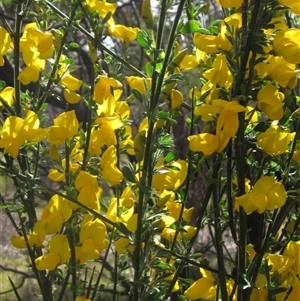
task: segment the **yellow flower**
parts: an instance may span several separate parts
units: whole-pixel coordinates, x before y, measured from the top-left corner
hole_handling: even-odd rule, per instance
[[[119,199],[119,203],[118,205],[117,198],[113,197],[110,202],[108,209],[105,215],[106,218],[114,222],[119,222],[119,221],[127,225],[127,223],[133,215],[134,213],[134,207],[132,203],[128,204],[124,198]]]
[[[275,54],[281,56],[289,63],[296,64],[300,64],[300,43],[299,45],[300,37],[300,29],[294,28],[290,28],[288,29],[284,29],[277,32],[273,42],[273,47]]]
[[[130,89],[134,89],[138,90],[141,94],[146,94],[146,89],[149,90],[151,90],[151,78],[145,78],[134,76],[126,76],[125,79],[126,83],[129,85]]]
[[[77,199],[79,202],[92,209],[98,212],[100,212],[100,200],[102,192],[102,190],[98,185],[97,176],[94,176],[84,171],[80,171],[75,181],[75,187],[79,192]]]
[[[180,91],[176,90],[177,89],[172,89],[171,96],[170,94],[171,101],[171,105],[172,109],[178,108],[182,103],[183,101],[183,96]]]
[[[35,260],[36,268],[39,270],[46,270],[46,269],[51,271],[53,270],[59,265],[67,262],[70,257],[70,250],[68,240],[66,236],[61,234],[56,234],[58,235],[53,236],[49,244],[49,253],[43,255],[39,257]]]
[[[99,258],[101,250],[107,247],[106,232],[106,227],[104,223],[100,220],[92,216],[87,214],[83,219],[79,236],[80,243],[82,244],[78,251],[77,256],[81,253],[85,255],[86,258],[91,259]],[[81,262],[80,258],[77,257],[77,262],[78,260]]]
[[[222,48],[224,43],[223,39],[219,36],[207,35],[195,32],[193,40],[195,45],[200,51],[211,53],[219,53]]]
[[[79,102],[81,100],[81,96],[75,92],[70,90],[66,88],[64,90],[64,97],[68,103],[74,104]]]
[[[114,242],[114,246],[115,246],[117,252],[121,254],[123,253],[127,253],[128,252],[133,253],[135,248],[133,243],[132,240],[129,239],[124,237],[120,237]]]
[[[192,300],[196,300],[201,299],[210,300],[214,299],[216,295],[215,280],[211,274],[212,273],[204,269],[200,268],[200,271],[203,277],[199,279],[192,284],[184,293],[184,294],[188,299]]]
[[[291,12],[295,13],[296,14],[300,14],[300,2],[297,0],[278,0],[278,3],[285,6],[290,7]]]
[[[111,88],[121,88],[122,86],[122,84],[117,80],[113,78],[108,77],[103,75],[100,75],[97,79],[97,83],[95,84],[94,95],[94,99],[98,104],[102,104],[105,99],[106,99],[110,96],[111,92]]]
[[[283,184],[268,176],[264,176],[257,181],[252,190],[252,191],[236,198],[235,201],[235,209],[239,212],[239,206],[243,207],[244,211],[248,214],[250,214],[255,211],[258,211],[260,214],[267,210],[273,210],[281,207],[286,203],[287,194],[283,185]]]
[[[36,65],[32,65],[25,67],[20,73],[18,76],[18,80],[24,85],[28,85],[30,82],[34,82],[38,81],[39,77],[40,71],[39,67]]]
[[[218,137],[219,141],[219,147],[216,152],[222,152],[227,145],[230,139],[236,135],[239,125],[238,113],[247,110],[243,106],[239,104],[237,100],[233,100],[229,102],[225,101],[219,102],[221,101],[217,101],[223,106],[223,109],[220,114],[218,118],[216,130],[216,136]],[[213,100],[213,105],[215,105],[214,102]]]
[[[300,240],[296,241],[289,241],[283,253],[283,255],[293,259],[293,262],[291,267],[296,275],[300,275]]]
[[[216,106],[211,104],[207,104],[205,103],[198,106],[196,106],[194,110],[194,114],[197,116],[200,116],[202,121],[208,122],[213,121],[217,119],[217,115],[222,111],[223,107],[221,106]]]
[[[168,210],[168,214],[173,218],[178,221],[182,208],[183,204],[182,204],[178,202],[170,201],[170,200],[166,203],[166,207]],[[182,219],[188,222],[190,221],[194,208],[192,207],[188,209],[184,208],[182,214]]]
[[[117,8],[117,4],[115,3],[110,3],[105,1],[93,0],[86,0],[86,4],[87,4],[91,12],[96,11],[97,11],[99,15],[103,18],[110,12],[112,14],[114,14]]]
[[[294,88],[297,84],[297,74],[299,74],[299,70],[295,70],[296,66],[295,64],[291,64],[286,62],[282,57],[276,56],[269,56],[271,57],[267,60],[267,64],[265,64],[267,68],[267,74],[271,80],[278,83],[281,87],[285,87]]]
[[[52,33],[48,32],[42,32],[38,27],[37,23],[33,22],[35,23],[30,23],[25,26],[23,34],[20,40],[20,50],[22,53],[24,62],[27,67],[24,68],[19,75],[18,78],[23,85],[27,85],[31,82],[35,82],[38,81],[40,72],[45,69],[46,59],[52,57],[54,49],[53,41],[53,37]]]
[[[39,128],[40,123],[38,118],[36,114],[32,111],[28,111],[25,119],[15,116],[9,116],[5,121],[3,125],[2,131],[0,133],[0,148],[4,148],[4,154],[9,153],[12,157],[16,158],[18,155],[20,147],[26,142],[24,141],[40,142],[44,137],[44,130]]]
[[[61,163],[62,169],[64,170],[50,169],[48,174],[48,178],[56,182],[65,181],[66,160],[65,158],[64,158]],[[77,163],[72,163],[70,160],[69,165],[69,172],[76,173],[78,169],[80,169],[81,166]],[[53,145],[50,147],[55,146],[56,148],[56,145]]]
[[[198,49],[196,49],[196,51],[195,55],[188,54],[184,57],[179,66],[180,70],[188,70],[192,69],[197,66],[206,59],[206,52],[204,52]]]
[[[8,51],[10,47],[11,39],[9,32],[7,30],[0,26],[0,66],[2,66],[4,65],[4,61],[3,57]]]
[[[236,38],[234,32],[235,32],[242,27],[242,14],[240,13],[235,13],[230,15],[222,20],[220,29],[220,33],[219,35],[222,41],[221,43],[224,50],[229,50],[234,46],[228,41],[228,36],[230,36],[234,39]],[[233,35],[232,32],[231,32],[233,29]],[[230,28],[230,30],[227,29]]]
[[[284,114],[283,107],[284,94],[283,93],[278,91],[278,89],[274,86],[270,84],[268,84],[265,86],[258,92],[257,97],[257,102],[258,108],[266,114],[269,119],[273,120],[280,120]]]
[[[257,140],[258,144],[268,155],[273,156],[282,154],[288,151],[288,147],[289,143],[293,140],[295,136],[295,132],[290,134],[288,130],[284,130],[279,126],[271,125],[265,132],[258,135]]]
[[[101,158],[100,163],[100,167],[102,178],[110,185],[115,185],[122,181],[123,177],[122,173],[121,172],[117,167],[116,165],[117,161],[117,154],[115,146],[112,145],[106,149]]]
[[[42,214],[41,220],[43,224],[44,228],[45,231],[48,235],[53,234],[60,230],[63,225],[64,222],[68,221],[72,214],[72,210],[69,205],[69,202],[64,198],[63,197],[56,194],[52,196],[49,202],[45,207]]]
[[[80,80],[71,75],[68,71],[64,73],[60,79],[60,84],[64,86],[66,88],[71,91],[74,91],[80,88],[82,84],[82,80]],[[59,75],[59,72],[58,73]]]
[[[92,301],[89,299],[87,299],[85,295],[80,295],[82,296],[77,296],[75,300],[76,301]]]
[[[58,145],[64,143],[66,140],[71,138],[77,134],[78,130],[78,122],[74,110],[71,111],[65,112],[64,112],[54,119],[54,125],[53,125],[47,129],[46,133],[48,142],[52,144]]]
[[[296,148],[292,157],[292,160],[299,163],[300,161],[300,143],[297,143],[296,146]]]
[[[129,27],[122,25],[119,24],[115,25],[114,21],[108,23],[108,34],[112,36],[122,40],[126,42],[131,41],[136,39],[139,29],[140,28],[135,28]]]
[[[216,85],[216,84],[222,87],[228,88],[232,85],[233,79],[232,75],[228,67],[227,59],[225,54],[221,54],[216,57],[216,58],[213,63],[212,68],[208,70],[203,73],[203,77],[204,77],[209,80],[212,84]]]
[[[239,9],[241,6],[243,2],[243,0],[216,0],[222,7],[227,8],[232,8]]]
[[[182,185],[185,180],[187,174],[187,170],[188,164],[186,161],[182,160],[174,161],[164,165],[164,158],[160,158],[156,164],[155,167],[156,170],[153,176],[153,180],[152,182],[153,188],[163,191],[164,189],[168,190],[172,190],[174,191],[178,189]]]
[[[187,138],[189,142],[189,148],[194,152],[203,152],[204,156],[208,156],[215,152],[219,147],[219,139],[214,135],[207,133],[203,133],[199,134],[190,136]]]
[[[2,101],[6,102],[8,106],[12,106],[14,103],[14,97],[15,91],[13,87],[8,87],[10,86],[6,87],[0,92],[0,110],[3,106]],[[1,32],[0,34],[1,36]]]
[[[31,247],[36,246],[34,247],[39,247],[43,244],[46,234],[43,223],[42,221],[37,221],[34,226],[33,229],[32,233],[29,233],[26,235],[28,244]],[[12,235],[11,238],[11,244],[16,248],[27,248],[25,236],[20,236]]]

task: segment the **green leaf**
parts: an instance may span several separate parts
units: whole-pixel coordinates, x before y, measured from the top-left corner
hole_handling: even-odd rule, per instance
[[[135,183],[136,183],[136,179],[135,176],[132,171],[128,166],[124,166],[122,169],[122,173],[125,179],[130,182]]]
[[[180,30],[180,34],[193,33],[198,32],[200,29],[199,22],[198,22],[194,20],[191,20],[183,26]]]
[[[135,89],[133,89],[132,92],[136,99],[141,103],[143,103],[143,96],[139,90]]]
[[[145,72],[148,77],[152,77],[153,69],[150,62],[147,62],[145,65]]]
[[[169,152],[166,156],[164,162],[164,164],[170,163],[170,162],[175,160],[176,158],[176,157],[175,153],[171,152]]]
[[[170,117],[170,113],[167,111],[161,110],[163,111],[159,111],[156,117],[159,119],[166,120]]]
[[[126,226],[121,222],[115,222],[115,228],[127,237],[131,236],[130,235],[130,233]]]
[[[102,24],[106,24],[111,17],[112,15],[111,11],[109,11],[103,19],[102,22]]]
[[[78,49],[79,47],[79,45],[77,43],[73,42],[69,43],[66,43],[65,46],[66,48],[71,49]]]
[[[182,74],[180,73],[175,73],[177,74],[173,74],[167,77],[164,81],[164,85],[167,85],[175,82],[184,81],[184,78]]]
[[[146,48],[146,49],[150,48],[151,45],[150,45],[147,32],[144,30],[140,30],[137,35],[137,41],[141,47]]]

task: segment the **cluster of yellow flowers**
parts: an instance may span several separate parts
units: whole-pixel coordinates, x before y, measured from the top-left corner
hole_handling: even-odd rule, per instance
[[[96,116],[93,120],[90,133],[83,133],[73,111],[63,112],[53,120],[53,125],[43,129],[36,113],[24,107],[23,117],[10,115],[6,118],[0,131],[0,148],[4,149],[3,153],[17,159],[22,148],[26,148],[28,142],[44,142],[49,146],[49,156],[57,166],[49,171],[48,178],[55,182],[66,182],[74,188],[72,192],[77,203],[69,201],[60,194],[53,195],[31,233],[21,236],[11,236],[11,242],[17,248],[42,247],[46,252],[35,260],[36,269],[53,271],[58,265],[67,263],[71,256],[67,228],[71,220],[78,233],[75,242],[75,263],[82,264],[100,257],[100,252],[109,246],[108,238],[115,223],[122,223],[129,235],[115,231],[113,241],[117,253],[133,253],[136,247],[134,237],[137,227],[138,185],[134,185],[140,178],[141,169],[136,170],[131,180],[126,179],[127,186],[118,197],[111,197],[107,211],[102,212],[100,202],[102,191],[99,185],[100,178],[113,187],[125,180],[119,164],[120,153],[135,155],[139,164],[143,165],[145,142],[148,130],[148,118],[144,119],[139,126],[138,133],[134,136],[129,125],[130,109],[128,104],[122,97],[123,84],[114,78],[101,74],[95,80],[92,98],[95,103]],[[224,51],[235,53],[230,39],[236,39],[235,34],[242,26],[242,14],[236,11],[221,22],[219,35],[194,34],[195,54],[183,53],[175,72],[187,71],[198,67],[205,82],[201,88],[192,88],[190,98],[198,103],[193,113],[206,123],[205,131],[188,137],[189,149],[207,156],[223,152],[231,139],[235,138],[240,125],[239,114],[245,112],[246,127],[250,128],[264,118],[272,122],[267,130],[256,137],[258,145],[267,156],[276,156],[289,152],[291,143],[296,135],[278,124],[284,115],[285,105],[285,95],[280,89],[293,89],[296,85],[299,72],[296,67],[300,62],[300,29],[287,28],[283,17],[277,17],[269,22],[274,25],[263,31],[268,43],[263,48],[264,61],[255,65],[256,80],[265,80],[254,101],[246,105],[240,103],[240,99],[223,99],[220,88],[229,95],[235,79],[227,57]],[[185,181],[188,173],[188,163],[184,160],[168,160],[162,155],[155,164],[151,187],[156,197],[156,209],[164,213],[157,222],[158,235],[153,239],[153,245],[163,249],[167,244],[190,239],[196,235],[197,228],[190,224],[193,208],[187,210],[180,201],[178,191]],[[53,33],[41,31],[37,23],[30,23],[25,26],[20,42],[20,49],[25,67],[20,73],[18,79],[24,85],[38,81],[46,68],[46,62],[53,58],[57,42]],[[293,286],[292,292],[285,300],[294,301],[300,288],[299,280],[300,268],[299,263],[300,243],[291,241],[286,247],[283,255],[265,254],[265,265],[272,267],[267,274],[259,274],[250,300],[267,300],[268,278],[278,274],[277,288]],[[245,194],[235,198],[234,208],[238,211],[242,208],[248,215],[255,211],[259,213],[280,208],[286,203],[287,195],[284,185],[269,176],[262,176],[253,186],[248,179],[245,183]],[[77,91],[83,86],[83,81],[71,75],[66,56],[60,55],[54,79],[64,92],[66,102],[73,104],[83,99]],[[186,290],[184,294],[190,300],[202,299],[213,300],[217,295],[216,280],[208,270],[200,269],[202,277]],[[107,34],[127,42],[136,39],[139,29],[118,25],[111,16],[107,23]],[[86,5],[91,12],[96,11],[103,18],[115,12],[117,5],[104,1],[86,0]],[[128,76],[124,79],[130,88],[138,91],[145,96],[151,89],[151,78]],[[12,48],[10,34],[0,26],[0,66],[4,64],[3,56]],[[175,85],[167,86],[171,109],[176,109],[183,103],[184,97]],[[14,105],[14,87],[5,87],[0,93],[0,108]],[[216,0],[225,8],[240,9],[243,0]],[[293,13],[300,13],[298,1],[278,0],[281,4],[290,6]],[[296,162],[300,163],[300,142],[291,157]],[[229,279],[227,287],[229,295],[233,291],[234,281]],[[162,128],[164,121],[157,119],[154,127]],[[284,290],[275,300],[284,300],[286,294]],[[183,230],[179,232],[176,227],[178,220]],[[75,301],[88,300],[80,295]],[[62,146],[68,150],[63,158]],[[177,282],[172,291],[180,290]],[[174,274],[166,279],[171,282]],[[299,109],[291,114],[299,115]],[[87,154],[83,151],[87,145]],[[96,175],[92,174],[91,170],[96,171]],[[125,135],[117,135],[122,131]],[[82,205],[87,211],[81,210]],[[95,217],[93,212],[100,215]],[[200,97],[206,95],[205,100]]]

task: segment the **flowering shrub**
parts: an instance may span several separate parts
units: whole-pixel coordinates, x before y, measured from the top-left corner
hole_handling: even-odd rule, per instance
[[[105,300],[102,293],[108,290],[102,282],[104,269],[113,253],[111,265],[112,300],[145,300],[169,300],[294,301],[300,299],[300,181],[300,142],[299,75],[300,55],[299,2],[294,0],[215,0],[223,14],[222,20],[208,19],[204,27],[203,20],[209,11],[209,5],[194,4],[190,1],[156,1],[145,0],[133,11],[141,16],[139,24],[117,24],[118,1],[74,0],[67,9],[55,1],[16,1],[14,30],[7,21],[0,28],[0,67],[10,62],[14,65],[13,86],[4,81],[0,81],[0,107],[2,114],[0,131],[1,173],[12,178],[17,194],[15,203],[1,196],[1,206],[13,222],[17,233],[10,238],[13,247],[27,250],[42,300]],[[211,236],[218,262],[214,267],[203,252],[197,253],[198,234]],[[47,106],[51,95],[56,94],[63,110],[51,120]],[[81,65],[74,54],[83,50],[90,65],[87,74],[80,74]],[[230,266],[224,261],[229,252],[224,231],[230,234],[235,254],[229,254]],[[50,196],[40,216],[37,210],[37,203],[44,204],[40,197],[46,190]],[[131,47],[139,47],[144,58],[136,62]],[[41,167],[46,167],[48,182],[41,180]],[[78,118],[79,104],[86,109],[84,118]],[[101,267],[88,272],[95,263],[102,263]],[[80,44],[71,39],[80,35]],[[16,296],[20,299],[12,281]],[[60,19],[58,25],[51,23]],[[121,48],[112,50],[121,43]]]

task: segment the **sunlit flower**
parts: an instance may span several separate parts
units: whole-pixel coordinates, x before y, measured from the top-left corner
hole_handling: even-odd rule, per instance
[[[189,148],[194,152],[203,152],[204,156],[208,156],[215,152],[219,147],[219,139],[214,135],[207,133],[203,133],[199,134],[190,136],[187,138],[189,142]]]
[[[87,214],[84,218],[82,222],[79,238],[81,245],[81,247],[77,249],[76,258],[77,262],[83,263],[84,261],[81,256],[83,256],[87,259],[92,259],[99,258],[101,250],[107,247],[108,242],[106,238],[106,227],[104,223],[100,220],[92,216]]]
[[[283,255],[284,255],[294,260],[291,267],[296,275],[300,275],[300,240],[296,241],[290,240],[292,241],[289,241],[283,253]]]
[[[211,53],[216,53],[220,52],[220,49],[222,49],[224,42],[220,35],[216,36],[212,35],[207,35],[200,33],[196,32],[194,35],[194,38],[193,38],[195,46],[201,51]]]
[[[153,180],[152,182],[153,188],[163,191],[164,189],[169,190],[176,190],[182,185],[185,180],[187,174],[187,170],[188,164],[186,161],[182,160],[174,161],[164,165],[164,158],[160,158],[155,166],[155,172],[153,176]]]
[[[170,95],[171,103],[172,110],[173,109],[177,108],[182,104],[183,100],[183,96],[180,91],[176,90],[177,89],[172,89],[172,91]]]
[[[108,34],[112,36],[122,40],[126,42],[131,41],[136,39],[139,29],[140,28],[134,28],[125,26],[120,24],[116,24],[113,22],[109,22],[108,25]]]
[[[236,8],[236,9],[240,8],[243,2],[243,0],[216,0],[222,7],[227,8]]]
[[[184,57],[179,66],[180,70],[189,70],[194,68],[200,64],[201,62],[205,60],[206,56],[206,52],[204,52],[198,49],[196,49],[196,53],[194,55],[192,54],[188,54]]]
[[[102,192],[102,190],[98,185],[98,183],[97,176],[92,175],[89,173],[84,171],[80,171],[75,181],[75,187],[79,192],[77,198],[78,201],[91,209],[95,210],[96,212],[100,212],[100,200]]]
[[[51,240],[49,244],[49,253],[43,255],[39,257],[35,260],[35,263],[37,270],[46,270],[46,269],[51,271],[55,269],[58,265],[66,263],[70,257],[70,250],[68,240],[66,236],[61,234],[57,234],[51,238]]]
[[[258,144],[268,155],[273,156],[282,154],[288,151],[289,147],[289,143],[293,140],[295,136],[295,132],[291,133],[287,130],[282,129],[280,126],[271,125],[265,132],[258,135],[257,140]]]
[[[117,161],[117,152],[115,146],[112,145],[106,149],[101,158],[100,163],[100,170],[102,177],[107,183],[111,185],[115,185],[122,181],[123,177],[123,176],[120,170],[116,167]]]
[[[291,12],[295,13],[296,14],[300,14],[300,4],[298,0],[278,0],[278,3],[285,6],[290,7]]]
[[[0,110],[3,106],[2,101],[4,101],[6,102],[8,106],[12,106],[14,103],[14,99],[15,89],[12,87],[8,87],[10,86],[6,87],[0,92]],[[1,36],[1,32],[0,34]]]
[[[296,146],[295,150],[292,157],[292,160],[299,163],[300,161],[300,143],[297,143]]]
[[[109,13],[114,14],[117,8],[117,4],[115,3],[110,3],[105,1],[93,0],[86,0],[86,3],[89,8],[91,12],[96,11],[97,11],[102,18],[103,18]]]
[[[231,86],[233,79],[232,75],[228,67],[227,59],[225,54],[221,54],[216,57],[216,58],[213,63],[212,68],[211,68],[203,73],[203,77],[210,81],[212,84],[221,86],[222,87],[228,88]]]
[[[224,101],[220,102],[223,107],[223,109],[220,114],[217,121],[216,132],[216,136],[218,137],[219,141],[219,147],[216,152],[222,152],[227,145],[231,137],[232,139],[236,134],[238,130],[239,124],[238,113],[247,110],[243,106],[239,104],[237,100],[233,99],[235,100],[233,100],[229,102]],[[213,100],[213,104],[214,106],[214,102]]]
[[[184,293],[184,294],[188,299],[193,300],[203,299],[207,300],[211,300],[215,298],[216,294],[216,290],[215,286],[216,282],[214,278],[210,272],[202,268],[200,268],[200,273],[202,274],[202,278],[199,279],[192,284]]]
[[[46,234],[43,223],[42,221],[37,221],[34,226],[33,229],[32,233],[30,233],[26,234],[26,238],[23,236],[12,235],[11,238],[11,244],[16,248],[27,248],[26,241],[27,240],[28,245],[31,247],[35,246],[38,247],[42,246],[43,243],[45,238]]]
[[[34,82],[38,81],[40,73],[40,70],[38,66],[36,65],[30,65],[32,66],[28,66],[23,69],[18,76],[18,80],[24,85],[28,85],[30,82]]]
[[[76,135],[78,131],[78,122],[74,110],[66,112],[65,112],[61,114],[53,120],[53,125],[47,129],[46,136],[47,134],[47,139],[49,143],[58,145],[63,143],[68,139],[69,139]]]
[[[45,207],[42,214],[41,220],[43,224],[44,229],[47,234],[53,234],[60,230],[62,227],[64,222],[68,221],[72,214],[72,210],[69,205],[69,203],[66,199],[61,196],[56,194],[57,195],[52,196],[49,202]]]
[[[219,36],[222,40],[221,45],[222,43],[222,50],[230,50],[233,46],[229,41],[228,37],[233,37],[231,38],[235,39],[235,32],[242,27],[242,14],[240,13],[234,13],[223,19],[221,23]],[[239,0],[234,0],[232,1],[236,2]]]
[[[40,123],[37,115],[32,111],[28,111],[26,115],[25,119],[15,116],[10,116],[6,119],[0,132],[0,147],[4,149],[4,154],[9,153],[12,157],[16,158],[18,155],[20,147],[25,143],[25,141],[39,142],[43,139],[45,134],[44,129],[39,128]]]
[[[266,114],[269,119],[273,120],[280,120],[284,114],[283,107],[284,94],[283,93],[278,91],[278,89],[274,86],[270,84],[268,84],[265,86],[258,92],[257,97],[257,102],[258,108]]]
[[[276,34],[276,35],[273,41],[273,46],[275,54],[281,56],[289,63],[295,64],[299,64],[300,62],[300,43],[299,45],[300,37],[300,29],[296,28],[289,28],[287,29],[279,30]]]
[[[34,22],[35,23],[30,23],[25,26],[22,36],[20,40],[20,50],[23,56],[23,59],[26,66],[19,74],[18,78],[23,85],[27,85],[31,82],[35,82],[39,79],[39,75],[45,68],[46,59],[51,58],[53,54],[54,49],[53,40],[53,36],[51,32],[43,32],[38,28],[38,24]]]
[[[299,74],[299,70],[296,70],[296,66],[295,64],[287,63],[282,57],[276,56],[269,56],[271,57],[267,60],[267,64],[265,64],[267,67],[267,74],[271,80],[272,80],[277,83],[282,87],[288,87],[292,89],[293,87],[294,89],[297,84],[298,80],[297,78],[297,74]]]
[[[2,66],[4,65],[4,61],[3,57],[8,51],[10,47],[11,39],[9,32],[7,30],[0,26],[0,66]]]
[[[128,84],[131,89],[135,89],[139,91],[142,94],[146,94],[147,89],[148,90],[151,90],[151,86],[152,82],[151,83],[151,78],[145,78],[134,76],[128,76],[124,78],[127,84]]]
[[[281,207],[286,203],[287,194],[283,185],[283,184],[268,176],[262,176],[255,184],[251,192],[245,194],[235,198],[235,208],[238,212],[240,205],[244,210],[247,214],[251,214],[254,210],[261,214],[267,210],[273,210]]]
[[[108,98],[111,92],[111,88],[121,88],[122,86],[122,84],[117,80],[113,78],[108,77],[103,75],[100,75],[97,79],[94,90],[94,99],[98,104],[102,104],[104,100]]]

